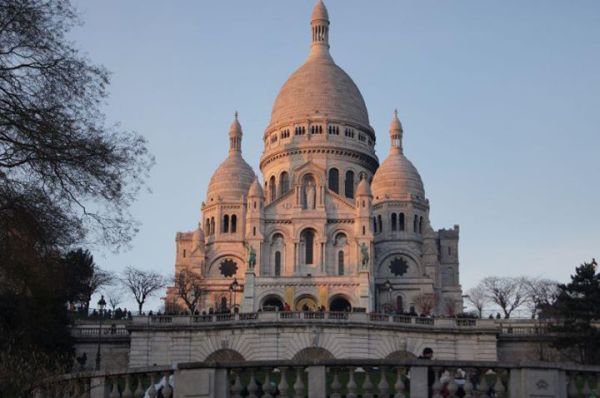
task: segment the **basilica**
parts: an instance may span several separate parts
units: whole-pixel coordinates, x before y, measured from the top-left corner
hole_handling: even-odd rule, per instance
[[[229,153],[210,179],[198,227],[194,231],[177,233],[175,275],[184,271],[196,274],[202,286],[197,311],[235,309],[241,312],[278,310],[305,311],[309,310],[387,312],[452,315],[462,311],[462,292],[459,280],[458,241],[460,228],[433,230],[429,216],[430,205],[419,172],[406,156],[402,141],[404,132],[396,111],[389,127],[390,150],[381,164],[376,153],[376,134],[370,123],[366,105],[360,91],[351,78],[335,62],[330,53],[329,34],[330,22],[326,6],[319,0],[311,16],[311,46],[307,59],[285,82],[274,102],[270,122],[263,135],[264,150],[260,160],[260,177],[242,156],[243,131],[237,113],[229,129]],[[182,306],[177,287],[172,285],[167,292],[166,303],[170,306]]]

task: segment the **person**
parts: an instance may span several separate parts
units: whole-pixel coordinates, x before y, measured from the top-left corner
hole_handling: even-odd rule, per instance
[[[418,359],[424,359],[431,360],[433,357],[433,349],[429,347],[425,347],[422,352],[421,356],[418,357]]]
[[[291,310],[290,305],[286,302],[285,302],[283,307],[283,311],[287,311],[288,312]]]

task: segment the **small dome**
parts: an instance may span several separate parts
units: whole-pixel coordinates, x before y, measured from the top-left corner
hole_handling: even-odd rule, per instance
[[[388,199],[405,199],[409,195],[415,196],[424,199],[425,195],[423,183],[421,178],[415,166],[400,152],[391,152],[375,173],[372,184],[372,190],[375,201],[380,201]]]
[[[311,21],[319,20],[328,21],[329,21],[329,17],[327,9],[324,4],[322,0],[318,0],[317,3],[314,8],[311,17]]]
[[[255,178],[248,192],[248,197],[264,197],[263,189],[262,188],[258,180],[258,178]]]
[[[372,196],[370,184],[368,183],[367,178],[363,178],[359,183],[357,187],[356,194],[357,198],[359,196]]]
[[[236,111],[235,113],[234,120],[230,126],[229,133],[230,136],[235,135],[242,135],[242,129],[241,125],[238,120],[238,112]]]
[[[226,200],[232,200],[236,201],[246,194],[256,177],[255,173],[251,167],[242,157],[240,153],[234,153],[229,156],[216,170],[210,180],[207,193],[207,205],[213,204],[220,197]]]

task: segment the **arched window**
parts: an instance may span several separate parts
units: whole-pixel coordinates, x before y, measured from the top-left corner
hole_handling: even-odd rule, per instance
[[[329,170],[328,179],[328,183],[329,189],[339,194],[339,172],[337,168],[332,168]]]
[[[237,217],[235,214],[231,216],[231,233],[236,233],[237,227]]]
[[[346,172],[345,185],[345,196],[348,198],[354,198],[354,173],[351,169]]]
[[[377,233],[377,224],[376,217],[373,217],[373,232],[376,233]]]
[[[399,213],[399,229],[400,231],[404,231],[405,229],[405,218],[404,213]]]
[[[397,296],[396,299],[396,309],[397,313],[401,313],[400,314],[404,312],[403,300],[402,296]]]
[[[210,220],[211,219],[207,218],[204,227],[204,229],[207,235],[211,235],[210,226]]]
[[[276,198],[276,180],[275,176],[272,176],[270,179],[269,183],[270,201],[274,201]]]
[[[423,221],[423,217],[421,216],[419,220],[419,233],[422,233]]]
[[[344,275],[344,252],[340,250],[338,253],[338,275]]]
[[[280,276],[281,274],[281,253],[280,251],[276,251],[275,254],[275,260],[274,275],[276,276]]]
[[[215,234],[215,221],[214,217],[211,217],[210,228],[210,234],[213,235]]]
[[[226,297],[222,297],[220,303],[220,307],[221,311],[225,312],[228,308],[227,303],[227,299]]]
[[[304,259],[305,264],[310,265],[314,264],[314,232],[311,230],[305,230],[302,234],[302,238],[304,245]]]
[[[228,233],[229,231],[229,215],[224,215],[223,218],[223,220],[221,232],[224,233]]]
[[[413,225],[413,232],[417,233],[418,231],[418,216],[416,215],[414,216]]]
[[[382,219],[381,215],[378,215],[377,218],[377,228],[379,233],[383,232],[382,223]]]
[[[391,216],[391,231],[396,231],[397,229],[397,215],[394,213],[392,213]]]
[[[280,178],[280,196],[288,192],[289,188],[289,174],[285,171],[281,173]]]
[[[363,224],[362,231],[362,235],[366,235],[366,228]]]

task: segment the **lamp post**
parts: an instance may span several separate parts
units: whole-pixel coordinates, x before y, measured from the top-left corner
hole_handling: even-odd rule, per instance
[[[104,311],[105,305],[106,307],[106,303],[103,294],[97,304],[98,306],[100,318],[99,330],[98,339],[98,344],[96,358],[95,368],[96,370],[100,370],[101,358],[101,348],[102,330],[102,326]]]
[[[229,284],[230,296],[231,309],[235,311],[235,298],[236,298],[235,294],[239,286],[239,283],[238,283],[236,278],[234,276],[234,279],[230,285]],[[233,298],[232,300],[232,296],[233,294]]]
[[[393,288],[391,283],[388,278],[384,284],[384,286],[388,291],[388,303],[391,308],[392,305],[392,292]]]

